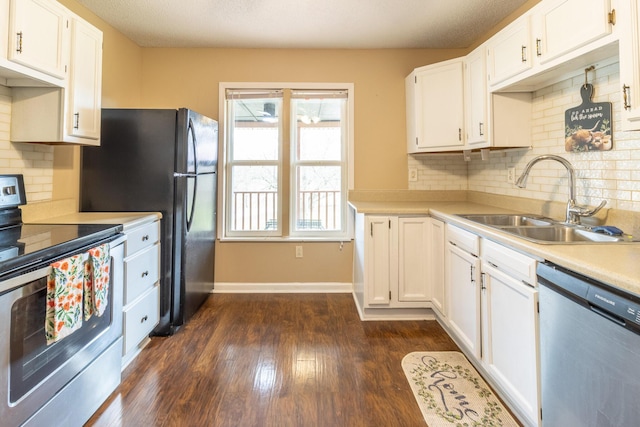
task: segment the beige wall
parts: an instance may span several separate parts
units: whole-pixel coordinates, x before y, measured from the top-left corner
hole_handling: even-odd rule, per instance
[[[415,67],[463,55],[463,50],[288,50],[266,49],[143,49],[142,103],[144,107],[154,108],[187,106],[215,118],[219,118],[218,103],[218,82],[353,82],[355,90],[355,189],[407,189],[407,159],[406,150],[404,78]],[[352,282],[352,245],[348,241],[341,250],[341,243],[303,243],[304,258],[296,260],[294,246],[301,243],[261,243],[219,242],[216,257],[216,282]]]
[[[102,103],[103,107],[136,107],[140,106],[141,92],[142,49],[119,32],[82,6],[73,0],[59,0],[60,3],[89,22],[103,31],[103,62]],[[56,146],[54,150],[53,199],[73,199],[78,201],[79,195],[79,166],[80,148],[71,146]]]

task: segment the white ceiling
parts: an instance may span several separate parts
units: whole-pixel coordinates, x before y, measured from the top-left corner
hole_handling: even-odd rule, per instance
[[[217,47],[262,48],[467,48],[527,0],[76,0],[142,47]]]

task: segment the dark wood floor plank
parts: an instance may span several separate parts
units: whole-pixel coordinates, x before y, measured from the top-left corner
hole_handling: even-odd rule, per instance
[[[192,320],[170,338],[153,337],[151,342],[123,373],[123,382],[109,399],[89,421],[86,426],[159,426],[235,426],[319,427],[418,426],[425,424],[401,367],[401,360],[408,352],[457,350],[456,346],[436,321],[360,322],[351,294],[218,294],[212,295]]]

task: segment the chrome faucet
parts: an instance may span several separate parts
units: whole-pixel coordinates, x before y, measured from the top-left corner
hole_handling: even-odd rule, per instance
[[[532,166],[538,162],[544,160],[553,160],[562,164],[568,170],[569,198],[567,205],[565,222],[571,224],[580,224],[580,218],[594,215],[607,203],[604,199],[595,209],[590,209],[586,206],[577,205],[575,201],[575,172],[573,167],[570,162],[560,156],[554,155],[539,155],[530,161],[525,167],[522,173],[515,183],[519,188],[525,188],[527,179]]]

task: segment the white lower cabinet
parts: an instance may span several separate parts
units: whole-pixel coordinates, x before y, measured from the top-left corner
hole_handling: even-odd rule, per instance
[[[389,318],[404,319],[410,318],[419,319],[425,318],[431,313],[430,276],[430,217],[421,215],[380,215],[356,214],[354,262],[354,296],[361,316],[364,320]]]
[[[483,297],[483,361],[492,377],[501,384],[513,401],[527,417],[532,425],[538,425],[539,410],[538,363],[537,340],[538,336],[537,317],[537,290],[520,282],[488,265],[483,265],[484,282]]]
[[[159,288],[160,266],[160,221],[154,221],[126,231],[127,239],[125,250],[124,268],[125,282],[124,286],[123,329],[123,368],[131,361],[148,341],[148,336],[159,321]]]
[[[447,316],[446,302],[447,300],[445,284],[445,224],[441,221],[431,217],[429,224],[429,253],[430,267],[428,273],[432,307],[437,313],[444,322]]]
[[[446,260],[446,275],[448,299],[448,326],[457,337],[459,343],[475,357],[480,358],[481,354],[480,315],[480,264],[478,246],[479,238],[471,233],[451,225],[447,225],[446,235],[447,239]]]
[[[429,217],[367,216],[365,230],[369,231],[365,241],[365,300],[367,305],[390,306],[401,306],[405,303],[419,302],[424,303],[429,300],[426,256],[427,255]]]
[[[538,325],[538,297],[535,259],[497,243],[485,239],[458,227],[447,224],[446,265],[446,288],[448,311],[445,322],[457,343],[484,368],[491,381],[505,394],[512,409],[524,420],[526,425],[537,426],[541,425],[539,370]]]

